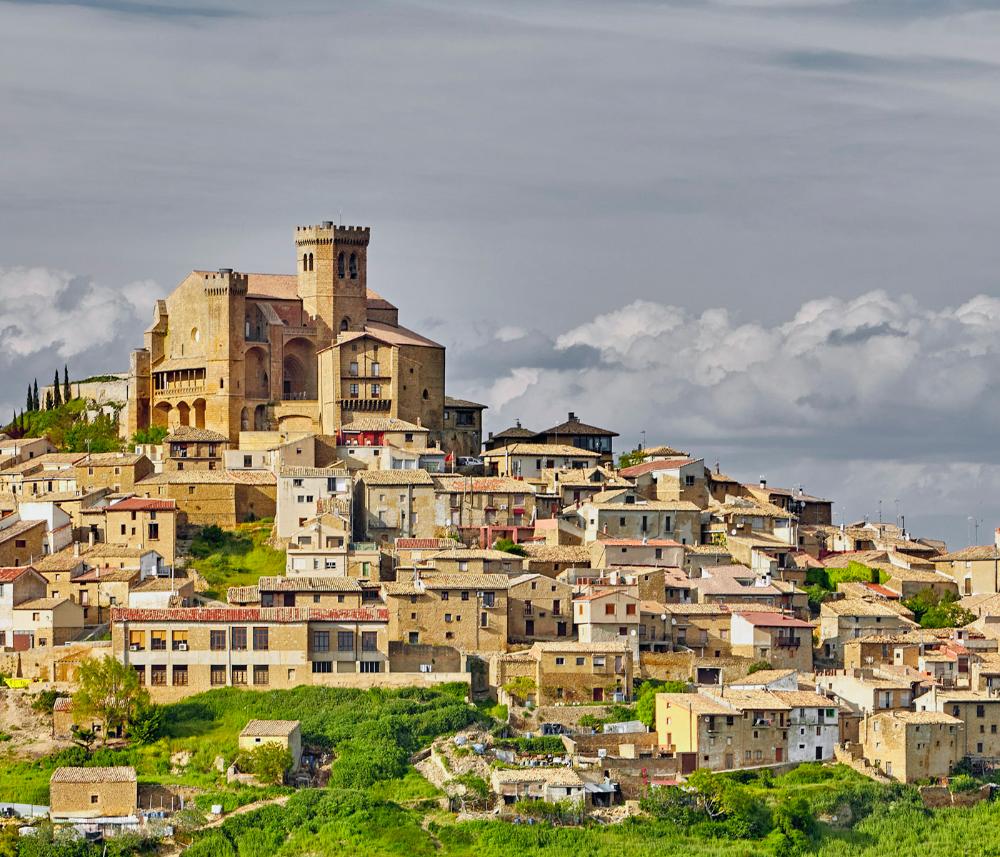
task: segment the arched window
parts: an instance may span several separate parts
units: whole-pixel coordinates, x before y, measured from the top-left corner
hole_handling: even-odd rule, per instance
[[[308,262],[308,254],[304,253],[302,257],[302,271],[309,271]]]
[[[428,389],[425,388],[422,393],[422,397],[425,401],[429,398],[429,393]]]
[[[340,331],[347,331],[349,328],[350,322],[349,318],[345,317],[341,320],[340,327]]]
[[[308,270],[313,272],[314,268],[314,257],[312,253],[308,253]]]
[[[350,254],[350,275],[351,279],[358,279],[358,270],[357,257],[355,253]]]
[[[338,256],[338,275],[341,279],[345,277],[345,252],[340,252]]]

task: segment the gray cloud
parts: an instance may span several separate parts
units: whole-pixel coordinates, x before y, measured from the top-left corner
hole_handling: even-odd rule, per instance
[[[906,332],[893,327],[889,322],[882,322],[875,324],[863,324],[851,330],[846,330],[837,329],[830,331],[827,337],[827,343],[831,345],[855,345],[863,343],[880,336],[890,336],[901,337],[906,336]]]

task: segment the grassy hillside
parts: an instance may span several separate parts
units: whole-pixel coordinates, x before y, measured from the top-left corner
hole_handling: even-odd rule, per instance
[[[193,568],[211,585],[205,595],[225,600],[227,588],[231,586],[255,585],[261,576],[275,576],[284,574],[286,561],[285,553],[269,547],[266,543],[273,525],[268,520],[240,525],[235,532],[224,530],[213,526],[205,527],[192,542],[189,567]]]

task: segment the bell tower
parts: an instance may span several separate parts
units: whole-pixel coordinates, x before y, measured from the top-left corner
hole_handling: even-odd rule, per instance
[[[370,235],[370,227],[335,225],[331,220],[318,225],[297,227],[295,236],[298,291],[306,311],[316,319],[324,338],[335,340],[339,332],[363,330],[367,322],[367,251]]]

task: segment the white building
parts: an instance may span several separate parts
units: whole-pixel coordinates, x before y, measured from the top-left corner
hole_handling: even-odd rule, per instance
[[[793,690],[775,690],[773,694],[792,707],[789,718],[788,741],[788,762],[824,761],[833,759],[836,746],[839,740],[839,709],[834,701],[820,694],[811,691]]]
[[[72,518],[54,501],[35,500],[19,502],[18,512],[22,521],[44,521],[46,525],[46,534],[44,548],[45,552],[50,554],[55,553],[69,546],[72,541]]]
[[[293,467],[282,467],[278,475],[277,482],[276,524],[278,538],[287,539],[323,510],[322,501],[342,500],[345,505],[345,509],[349,510],[352,493],[352,481],[348,470],[329,468]]]

